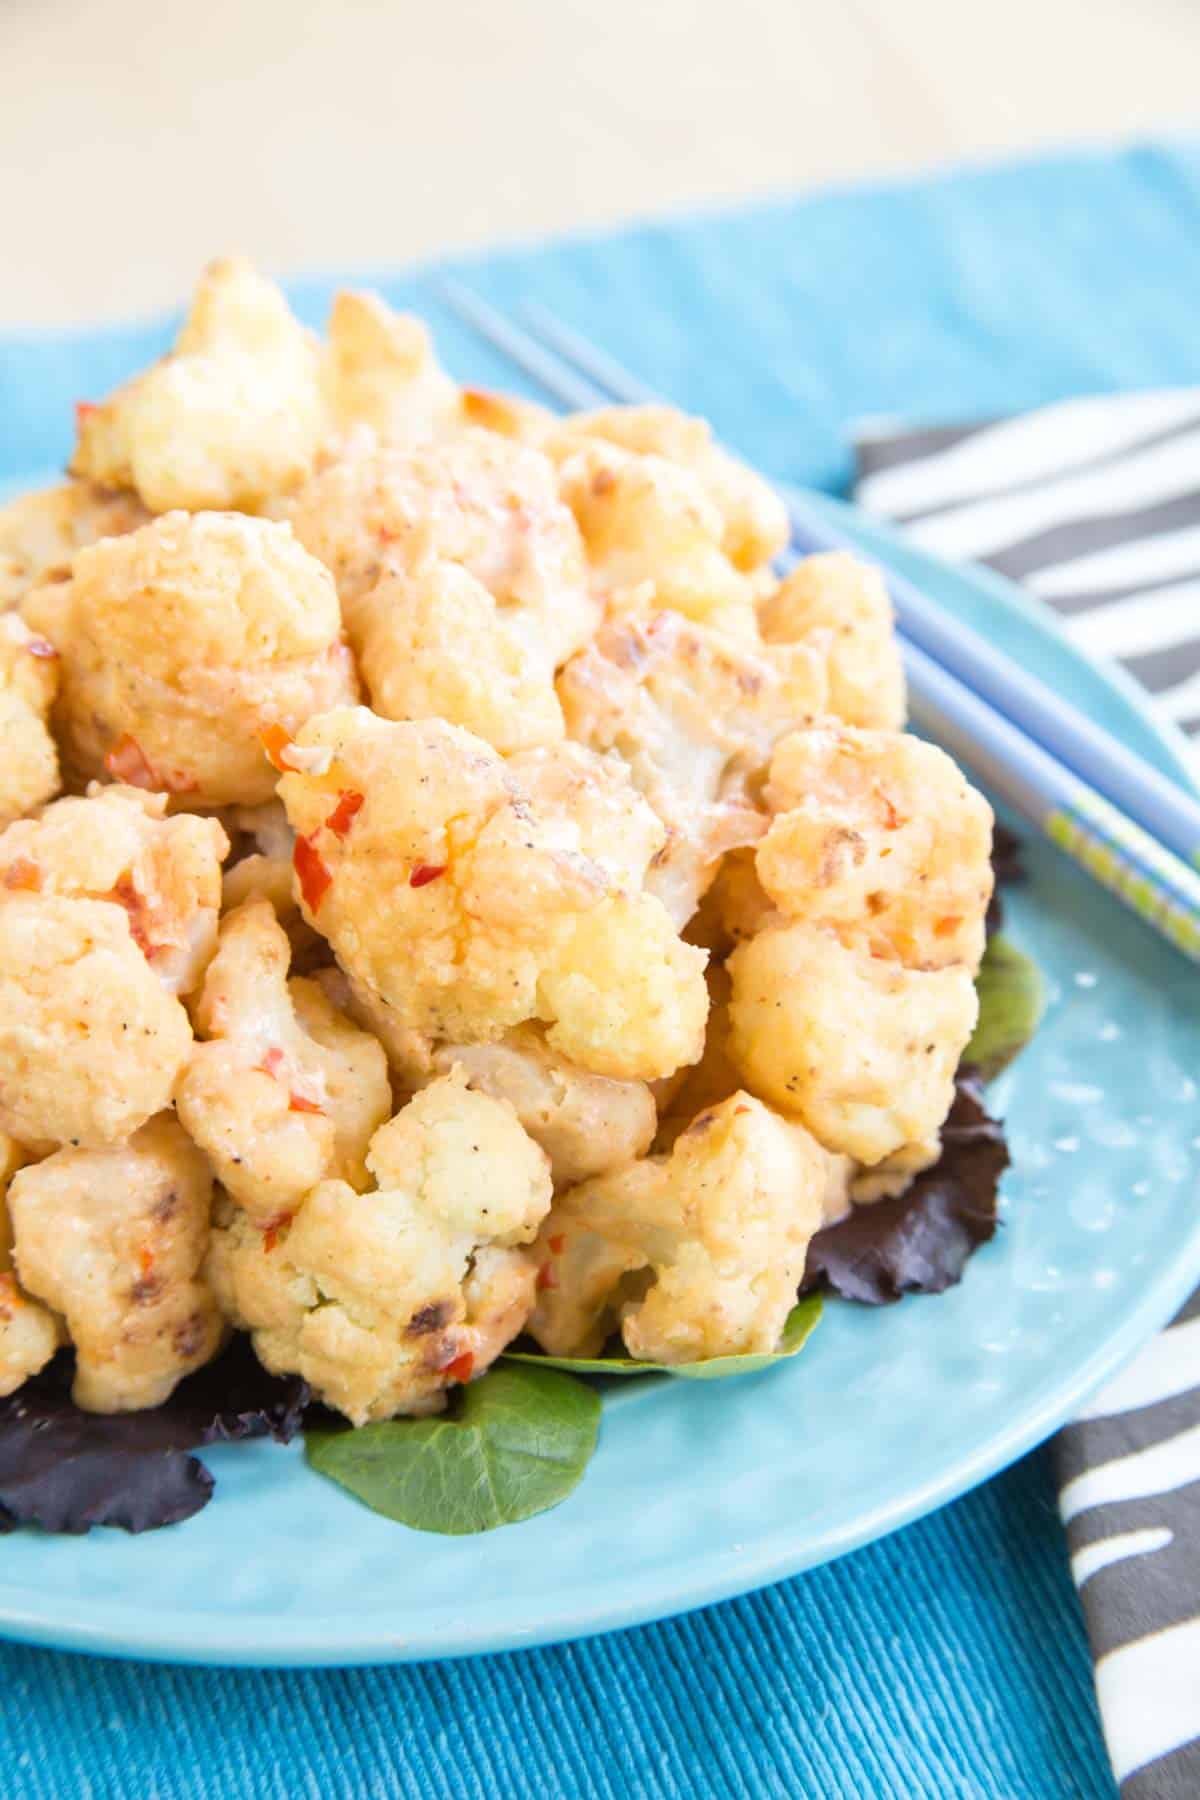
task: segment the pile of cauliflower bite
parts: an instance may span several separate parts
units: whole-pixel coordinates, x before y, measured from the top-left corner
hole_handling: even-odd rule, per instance
[[[276,287],[233,259],[208,268],[173,352],[99,405],[81,404],[69,480],[0,511],[0,1393],[10,1393],[70,1342],[78,1404],[101,1413],[156,1405],[240,1328],[270,1371],[298,1373],[354,1422],[433,1411],[525,1330],[552,1354],[595,1354],[616,1330],[632,1355],[672,1363],[774,1348],[820,1226],[907,1183],[936,1158],[956,1068],[971,1032],[990,878],[990,809],[942,752],[903,733],[904,696],[888,603],[878,573],[845,555],[809,557],[781,580],[771,569],[789,534],[779,499],[693,420],[663,407],[616,408],[558,419],[527,403],[459,388],[435,363],[424,327],[369,294],[341,293],[322,344],[296,321]]]

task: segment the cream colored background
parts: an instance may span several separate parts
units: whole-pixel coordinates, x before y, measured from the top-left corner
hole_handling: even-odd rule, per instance
[[[182,296],[200,262],[219,249],[244,249],[278,272],[336,263],[395,263],[430,252],[787,187],[1068,139],[1181,124],[1196,116],[1200,49],[1199,0],[198,0],[0,0],[0,324],[62,322],[139,311]]]

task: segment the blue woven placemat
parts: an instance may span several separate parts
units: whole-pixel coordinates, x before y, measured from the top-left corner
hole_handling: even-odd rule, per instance
[[[177,1670],[73,1658],[16,1647],[0,1649],[0,1791],[21,1800],[241,1800],[391,1800],[391,1796],[562,1800],[774,1795],[821,1800],[1108,1800],[1113,1791],[1097,1729],[1087,1653],[1045,1464],[1039,1455],[898,1537],[742,1602],[592,1643],[450,1665],[310,1674]],[[535,294],[661,388],[703,413],[775,476],[843,489],[852,471],[847,423],[870,413],[931,420],[1012,411],[1071,393],[1200,382],[1200,145],[1179,142],[1054,158],[871,187],[496,255],[466,264],[474,283],[508,305]],[[63,459],[72,399],[99,394],[167,340],[161,326],[0,338],[0,480]],[[383,283],[391,298],[430,312],[450,365],[475,380],[506,378],[411,278]],[[293,284],[300,310],[319,321],[330,283]]]

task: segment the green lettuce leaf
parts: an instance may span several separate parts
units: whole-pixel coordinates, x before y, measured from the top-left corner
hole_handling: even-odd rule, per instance
[[[1035,1033],[1044,1007],[1044,985],[1038,966],[1001,933],[989,939],[976,982],[980,1013],[973,1035],[963,1055],[963,1064],[977,1067],[986,1082],[993,1079],[1016,1058]]]
[[[504,1360],[534,1367],[549,1368],[580,1374],[615,1376],[631,1376],[663,1373],[686,1379],[707,1380],[758,1372],[794,1355],[804,1346],[817,1324],[823,1307],[820,1296],[813,1295],[799,1302],[788,1315],[777,1349],[773,1352],[725,1356],[685,1365],[670,1365],[638,1360],[619,1355],[590,1358],[553,1357],[539,1353],[506,1352]]]
[[[496,1368],[463,1388],[455,1412],[433,1419],[390,1420],[353,1429],[307,1428],[304,1438],[309,1466],[346,1489],[374,1511],[414,1529],[448,1535],[479,1533],[529,1518],[561,1503],[578,1484],[595,1448],[601,1409],[598,1393],[554,1369]]]

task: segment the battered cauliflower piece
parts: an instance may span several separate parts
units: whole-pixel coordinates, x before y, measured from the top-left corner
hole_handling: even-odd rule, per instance
[[[30,630],[15,613],[0,613],[0,828],[47,801],[59,791],[60,781],[57,751],[47,721],[58,688],[58,657],[51,644]]]
[[[392,1111],[385,1053],[376,1040],[341,1017],[315,981],[288,977],[290,945],[267,900],[251,900],[226,918],[194,1012],[197,1032],[207,1041],[196,1044],[175,1094],[179,1117],[229,1193],[263,1226],[293,1211],[307,1192],[325,1177],[337,1177],[359,1188],[366,1185],[365,1155],[372,1135]]]
[[[590,638],[600,615],[589,590],[582,544],[572,515],[559,497],[553,467],[538,450],[484,430],[466,429],[452,440],[410,449],[372,448],[347,454],[311,480],[285,508],[300,541],[333,572],[351,640],[357,645],[362,621],[361,602],[385,572],[418,570],[431,561],[461,564],[494,597],[500,622],[547,677]]]
[[[500,757],[484,742],[445,722],[387,722],[362,709],[347,709],[310,721],[300,735],[299,758],[308,768],[284,775],[278,789],[297,836],[296,867],[304,915],[326,936],[355,987],[391,1012],[397,1030],[448,1043],[493,1042],[517,1025],[540,1019],[552,1049],[592,1072],[620,1079],[651,1079],[699,1056],[706,1008],[702,952],[681,943],[659,901],[615,879],[612,870],[628,869],[627,846],[615,844],[603,864],[587,839],[588,821],[538,809]]]
[[[905,681],[894,629],[893,612],[880,569],[846,552],[833,552],[802,558],[758,609],[762,637],[770,644],[807,643],[820,648],[827,662],[830,712],[846,723],[860,727],[899,731],[905,720]]]
[[[132,494],[112,493],[84,481],[72,480],[52,488],[24,494],[0,507],[0,611],[17,607],[29,588],[68,577],[76,551],[104,537],[118,535],[143,525],[150,516]]]
[[[560,466],[560,491],[578,521],[596,583],[611,609],[619,612],[671,609],[750,643],[758,640],[754,581],[734,565],[725,549],[725,519],[699,477],[688,469],[659,455],[636,453],[599,438],[586,438],[569,450]]]
[[[782,1111],[800,1119],[825,1148],[872,1167],[909,1146],[927,1145],[938,1133],[952,1101],[955,1070],[976,1022],[977,1004],[971,971],[962,965],[925,970],[911,969],[842,944],[830,933],[804,922],[769,927],[735,949],[727,964],[732,980],[730,1053],[748,1087]]]
[[[358,693],[352,658],[342,639],[337,595],[327,571],[297,543],[286,525],[229,514],[170,514],[135,532],[79,552],[71,581],[35,591],[25,602],[25,616],[61,653],[62,685],[54,717],[67,762],[87,777],[104,775],[185,797],[187,805],[256,804],[272,797],[276,776],[263,752],[262,733],[275,724],[291,734],[308,715],[354,699]]]
[[[267,499],[296,486],[310,474],[323,436],[325,418],[317,341],[294,319],[280,290],[240,258],[214,261],[202,275],[190,312],[171,353],[98,405],[78,408],[78,439],[70,471],[110,488],[133,489],[151,513],[211,509],[257,510]]]
[[[992,809],[943,750],[908,735],[824,726],[788,736],[776,749],[765,794],[775,818],[756,851],[756,871],[767,897],[787,916],[827,927],[845,942],[864,944],[874,955],[896,958],[911,968],[934,969],[961,963],[974,975],[984,948],[986,910],[992,891]]]
[[[490,591],[467,569],[455,563],[431,560],[415,568],[385,573],[358,605],[356,641],[360,667],[374,711],[390,719],[441,718],[472,731],[502,753],[553,742],[564,735],[562,715],[544,655],[512,628]]]
[[[554,448],[558,454],[581,439],[601,439],[636,453],[664,458],[695,474],[723,521],[722,550],[736,568],[746,571],[755,570],[785,549],[790,534],[787,512],[782,500],[762,477],[715,442],[708,422],[661,404],[615,406],[571,415],[556,433]]]
[[[165,1401],[180,1380],[213,1358],[225,1331],[211,1288],[200,1273],[209,1240],[212,1180],[205,1160],[173,1117],[165,1113],[147,1123],[126,1142],[102,1149],[64,1149],[18,1172],[8,1189],[17,1269],[24,1288],[64,1316],[76,1354],[74,1401],[85,1410],[109,1413],[151,1408]]]
[[[377,293],[344,291],[336,295],[331,312],[322,373],[326,407],[335,434],[368,426],[382,443],[404,445],[430,439],[455,426],[460,415],[459,390],[449,375],[437,363],[428,329],[418,317],[394,312]]]
[[[0,1129],[24,1142],[101,1146],[121,1141],[170,1103],[173,1087],[191,1045],[191,1030],[182,1004],[168,992],[135,942],[125,910],[111,902],[9,891],[0,903]]]
[[[570,660],[557,686],[569,735],[599,751],[618,753],[668,831],[645,886],[660,898],[679,927],[689,921],[726,851],[755,842],[767,825],[755,797],[776,740],[822,713],[826,695],[820,656],[803,645],[753,650],[667,610],[646,618],[628,617],[603,626],[592,645]]]
[[[584,1070],[551,1051],[539,1027],[520,1026],[498,1042],[440,1047],[432,1053],[432,1068],[440,1075],[461,1067],[473,1089],[511,1105],[526,1133],[547,1155],[556,1191],[636,1160],[649,1149],[658,1123],[653,1093],[645,1082],[615,1080]]]
[[[325,1181],[306,1198],[289,1224],[264,1236],[244,1213],[233,1213],[214,1232],[209,1268],[224,1310],[234,1323],[252,1332],[255,1349],[267,1369],[303,1375],[320,1397],[357,1423],[440,1410],[450,1386],[479,1374],[523,1327],[533,1303],[536,1267],[527,1249],[551,1203],[550,1177],[544,1155],[523,1132],[509,1106],[469,1089],[461,1071],[434,1081],[375,1134],[366,1160],[377,1187],[364,1195],[343,1182]]]
[[[12,1176],[28,1159],[25,1150],[11,1138],[0,1132],[0,1398],[7,1397],[49,1362],[65,1336],[60,1319],[21,1289],[13,1266],[11,1225],[8,1214],[6,1196]]]
[[[218,821],[184,814],[166,818],[166,796],[119,785],[104,787],[94,783],[86,797],[65,797],[48,806],[38,818],[15,822],[0,834],[0,889],[110,902],[124,911],[132,938],[168,992],[186,994],[196,986],[216,946],[221,887],[220,863],[229,846]]]
[[[679,1365],[721,1356],[774,1351],[802,1277],[809,1240],[823,1222],[831,1160],[808,1132],[740,1090],[694,1119],[667,1157],[652,1157],[580,1185],[558,1198],[540,1233],[536,1253],[540,1261],[538,1302],[528,1328],[548,1354],[594,1357],[618,1328],[631,1356]]]

